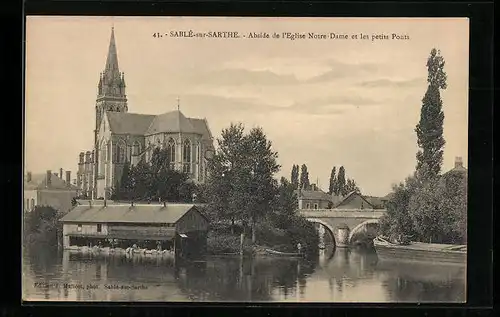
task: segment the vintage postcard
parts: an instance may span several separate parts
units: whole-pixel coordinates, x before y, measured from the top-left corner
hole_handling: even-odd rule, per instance
[[[25,120],[22,287],[24,301],[245,302],[440,302],[459,303],[466,302],[469,19],[414,18],[279,18],[27,16],[25,56]]]

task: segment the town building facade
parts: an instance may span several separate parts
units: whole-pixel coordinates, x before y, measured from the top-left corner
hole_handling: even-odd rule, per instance
[[[300,189],[295,191],[298,202],[298,209],[325,209],[348,210],[355,210],[359,211],[368,210],[380,210],[386,207],[384,198],[363,195],[357,191],[353,191],[344,196],[339,196],[327,193],[318,188],[316,184],[312,184],[309,189]]]
[[[65,213],[71,211],[73,199],[77,196],[78,188],[71,183],[71,172],[66,170],[66,180],[62,178],[63,173],[61,168],[59,175],[49,170],[44,174],[32,174],[31,172],[27,172],[24,179],[23,195],[24,201],[24,212],[30,212],[37,206],[49,206],[60,212]]]
[[[214,151],[213,138],[206,119],[188,118],[180,110],[178,99],[177,110],[156,115],[129,113],[126,94],[125,74],[119,70],[114,30],[112,29],[105,69],[100,75],[96,103],[94,139],[94,150],[79,153],[77,181],[81,197],[97,199],[109,197],[120,181],[123,169],[125,164],[135,165],[141,160],[150,162],[154,148],[167,149],[170,157],[170,168],[186,173],[196,184],[205,182],[207,175],[207,161]]]

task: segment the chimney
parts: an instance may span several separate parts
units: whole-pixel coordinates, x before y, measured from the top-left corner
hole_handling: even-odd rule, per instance
[[[31,182],[32,178],[32,173],[31,172],[27,172],[27,182]]]
[[[51,186],[51,182],[52,174],[51,170],[47,170],[46,175],[46,185],[47,187]]]
[[[463,162],[462,157],[456,157],[455,160],[455,168],[463,167]]]
[[[59,175],[60,179],[63,179],[63,170],[64,169],[60,168],[60,171]]]
[[[66,182],[68,186],[71,185],[71,171],[66,171]]]

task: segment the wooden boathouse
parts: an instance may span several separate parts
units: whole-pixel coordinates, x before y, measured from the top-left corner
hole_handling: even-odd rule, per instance
[[[143,204],[131,203],[130,204],[90,201],[85,205],[78,205],[59,220],[63,223],[63,247],[68,248],[76,246],[101,246],[105,247],[126,248],[136,245],[141,248],[152,249],[173,250],[177,255],[186,256],[196,256],[206,252],[206,241],[209,224],[208,220],[194,204],[159,203]]]

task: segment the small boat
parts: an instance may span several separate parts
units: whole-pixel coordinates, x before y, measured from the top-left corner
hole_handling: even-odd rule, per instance
[[[436,244],[423,243],[419,242],[411,242],[407,244],[401,244],[393,243],[382,237],[376,237],[373,241],[379,260],[394,261],[419,261],[430,262],[449,263],[466,264],[467,258],[467,247],[464,245]]]
[[[283,252],[277,251],[270,249],[265,249],[265,252],[270,255],[280,256],[289,257],[303,257],[303,254],[301,253],[297,253]]]

